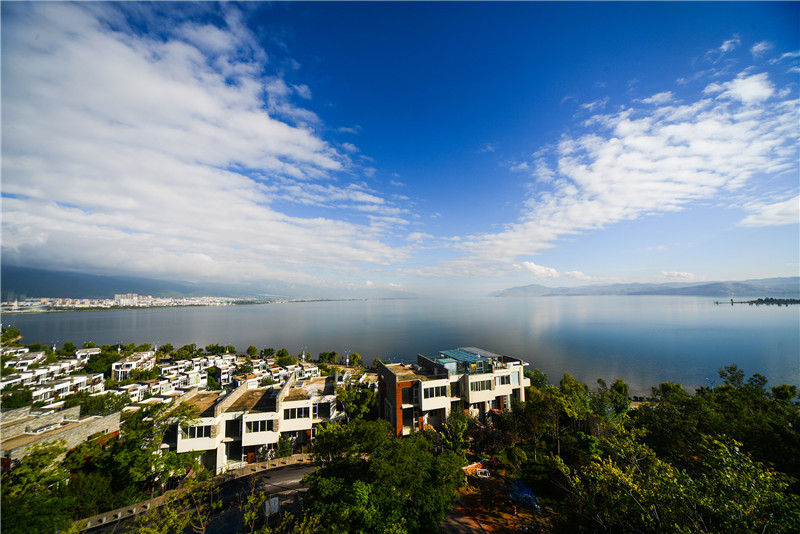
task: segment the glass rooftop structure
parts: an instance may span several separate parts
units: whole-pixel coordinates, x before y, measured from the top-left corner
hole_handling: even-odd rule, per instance
[[[491,373],[493,365],[492,360],[488,355],[482,355],[467,349],[459,348],[460,349],[445,350],[439,351],[443,358],[438,358],[436,361],[443,366],[450,372],[454,374],[476,374]]]

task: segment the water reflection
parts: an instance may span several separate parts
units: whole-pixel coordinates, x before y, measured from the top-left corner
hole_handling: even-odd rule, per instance
[[[493,298],[449,300],[428,299],[293,303],[238,306],[80,312],[5,316],[3,320],[21,329],[26,342],[125,343],[171,343],[176,347],[193,342],[202,347],[212,343],[231,344],[243,351],[248,345],[282,347],[297,355],[305,346],[314,355],[324,351],[358,351],[367,362],[375,358],[414,359],[417,353],[432,355],[440,350],[466,346],[477,346],[519,357],[547,373],[555,383],[565,371],[594,387],[597,378],[624,378],[638,394],[665,380],[681,382],[688,387],[706,386],[705,377],[716,377],[717,368],[736,362],[748,375],[757,372],[766,375],[772,385],[800,382],[800,307],[715,306],[712,299],[688,297],[602,297],[555,297],[524,299]]]

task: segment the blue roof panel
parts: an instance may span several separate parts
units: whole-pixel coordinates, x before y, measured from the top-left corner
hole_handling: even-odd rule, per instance
[[[475,363],[487,360],[487,358],[481,356],[461,349],[454,349],[450,350],[446,350],[440,351],[441,354],[449,358],[459,361],[471,363]]]

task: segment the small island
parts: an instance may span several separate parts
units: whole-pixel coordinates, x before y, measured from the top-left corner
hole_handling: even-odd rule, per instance
[[[762,305],[769,305],[786,306],[796,304],[800,304],[800,299],[792,298],[773,298],[769,297],[767,298],[760,298],[755,300],[741,301],[730,300],[730,305],[739,304],[746,304],[759,306]],[[719,301],[715,301],[715,305],[723,304]]]

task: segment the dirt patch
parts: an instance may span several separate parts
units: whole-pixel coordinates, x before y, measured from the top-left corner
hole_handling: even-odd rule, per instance
[[[516,533],[521,532],[552,533],[553,513],[540,503],[541,511],[537,512],[531,508],[514,502],[509,496],[509,481],[493,472],[488,480],[471,475],[467,477],[467,485],[459,491],[460,497],[458,505],[450,515],[456,516],[444,525],[445,532],[467,532]]]

